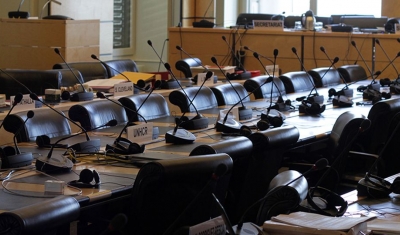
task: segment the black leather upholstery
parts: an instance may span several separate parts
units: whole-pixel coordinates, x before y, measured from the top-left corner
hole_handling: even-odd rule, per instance
[[[163,234],[172,223],[180,216],[191,201],[198,195],[196,202],[186,210],[188,210],[167,234],[171,234],[183,226],[191,226],[210,219],[221,214],[215,210],[214,201],[211,195],[212,191],[222,203],[225,196],[232,169],[232,159],[226,154],[215,154],[213,155],[195,156],[169,160],[155,161],[142,166],[135,180],[130,205],[127,209],[129,217],[129,234],[139,234],[144,235]],[[221,170],[222,165],[226,165],[226,173],[216,181],[212,177],[213,173]],[[154,225],[154,221],[157,221],[157,226]],[[200,192],[204,187],[204,192]]]
[[[264,84],[266,80],[269,76],[265,75],[261,75],[261,76],[254,77],[245,81],[244,84],[245,89],[249,92],[253,92],[255,98],[257,99],[266,98],[270,98],[271,94],[271,88],[273,87],[272,93],[272,97],[276,97],[280,95],[284,95],[286,94],[286,90],[284,84],[278,77],[274,77],[273,80],[274,83],[270,83]]]
[[[138,113],[130,111],[135,109],[135,111],[142,105],[139,111],[139,114],[143,116],[147,120],[155,119],[158,118],[170,116],[168,104],[164,97],[160,94],[152,93],[146,101],[145,100],[148,95],[149,94],[141,94],[122,97],[118,100],[122,105],[130,109],[130,110],[126,109],[125,110],[127,114],[128,118],[130,122],[139,121],[143,121],[141,117],[136,114]],[[143,105],[142,104],[145,101]]]
[[[359,65],[344,65],[337,68],[337,69],[340,74],[342,74],[342,76],[346,82],[352,82],[356,81],[363,80],[367,79],[367,75],[365,69]]]
[[[194,112],[195,110],[194,105],[198,111],[212,108],[218,107],[218,104],[214,94],[210,88],[203,86],[198,92],[199,88],[197,87],[189,87],[184,89],[187,95],[181,90],[175,90],[171,92],[169,96],[169,100],[172,104],[176,105],[180,108],[181,112]],[[189,108],[190,101],[193,99],[193,103]],[[197,95],[194,101],[193,98],[197,92],[199,93]],[[189,101],[188,96],[190,99]]]
[[[84,83],[84,81],[81,73],[76,69],[72,68],[71,70],[67,69],[58,69],[57,72],[58,70],[61,74],[62,80],[59,88],[62,87],[66,87],[73,86],[79,83],[80,81],[80,83]],[[71,71],[72,69],[73,73]],[[79,80],[79,82],[77,81]],[[78,77],[78,80],[77,79]]]
[[[184,74],[185,78],[192,78],[193,76],[192,72],[190,68],[191,67],[201,66],[201,60],[198,58],[184,58],[186,59],[178,60],[175,64],[175,68],[180,71]]]
[[[265,131],[259,131],[251,134],[249,137],[253,144],[253,155],[252,160],[249,165],[248,173],[246,176],[246,182],[244,185],[243,192],[246,192],[239,209],[239,214],[244,212],[248,207],[268,193],[268,187],[271,181],[277,174],[282,164],[284,151],[292,144],[295,144],[299,138],[299,132],[297,128],[293,126],[283,126],[278,128],[269,129]],[[258,209],[254,207],[254,210],[250,210],[246,221],[255,221]]]
[[[287,93],[301,92],[306,91],[310,91],[314,86],[312,77],[304,71],[293,71],[295,72],[290,72],[283,74],[279,77],[284,84]]]
[[[245,198],[249,192],[242,190],[244,186],[249,163],[251,161],[253,146],[252,142],[246,137],[239,137],[231,139],[222,141],[217,143],[207,144],[202,145],[198,146],[191,151],[189,156],[204,155],[211,154],[226,153],[232,158],[233,162],[233,168],[229,184],[228,193],[226,197],[224,206],[229,218],[233,224],[237,223],[242,211],[237,211],[240,204],[242,204],[242,198]]]
[[[108,78],[109,77],[107,71],[105,67],[102,63],[98,62],[72,62],[67,64],[69,65],[69,66],[78,70],[82,75],[84,81],[87,82],[91,80]],[[60,63],[53,65],[53,69],[68,69],[68,66],[64,63]]]
[[[109,66],[105,66],[109,78],[113,77],[119,74],[118,72],[122,72],[120,73],[127,72],[139,72],[139,71],[136,64],[133,60],[129,59],[117,59],[119,60],[114,60],[104,61],[105,64]]]
[[[59,71],[49,70],[31,70],[13,69],[11,70],[5,70],[8,74],[14,78],[14,79],[11,78],[4,73],[0,73],[0,84],[1,82],[0,91],[1,94],[6,94],[6,98],[8,99],[12,96],[14,96],[18,93],[26,94],[30,93],[26,88],[14,80],[15,79],[27,87],[34,93],[38,95],[45,95],[45,89],[58,89],[62,83],[62,76]]]
[[[251,101],[250,100],[250,96],[246,97],[248,94],[244,86],[238,83],[232,83],[232,87],[230,84],[224,84],[213,87],[210,88],[213,92],[217,100],[217,102],[219,106],[224,105],[235,104],[244,98],[243,102]]]
[[[0,213],[0,231],[9,231],[3,234],[17,234],[21,235],[42,234],[51,234],[48,232],[53,232],[62,226],[67,226],[69,229],[69,223],[78,219],[80,212],[80,205],[74,197],[68,196],[57,196],[57,197],[28,206],[18,209],[6,212]]]
[[[50,137],[50,138],[67,135],[71,134],[71,129],[68,120],[59,114],[54,111],[50,109],[34,109],[34,116],[28,120],[23,128],[19,132],[17,135],[17,140],[20,142],[24,142],[35,141],[37,136],[46,135]],[[25,110],[24,112],[20,112],[9,115],[4,121],[3,125],[5,130],[15,134],[21,126],[23,126],[27,116],[27,112]]]
[[[309,73],[312,77],[317,88],[318,87],[325,87],[337,85],[342,83],[339,72],[336,69],[327,67],[321,67],[319,68],[315,68],[309,71]]]
[[[107,100],[98,100],[95,101],[79,104],[74,105],[69,109],[68,114],[71,119],[80,123],[83,128],[88,131],[92,129],[103,125],[114,118],[117,121],[118,125],[126,123],[128,119],[124,108],[114,103]]]

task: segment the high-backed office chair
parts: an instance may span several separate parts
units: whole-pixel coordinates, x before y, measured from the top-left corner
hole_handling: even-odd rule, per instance
[[[244,86],[238,83],[232,83],[232,87],[230,84],[224,84],[213,87],[211,87],[211,89],[215,96],[217,100],[218,106],[225,105],[230,105],[235,104],[244,98],[243,102],[251,101],[250,100],[250,96],[246,97],[248,94]]]
[[[315,68],[307,72],[312,76],[312,77],[317,88],[318,87],[327,87],[337,85],[342,83],[342,80],[339,73],[336,69],[327,67],[322,67],[318,68]]]
[[[242,191],[245,192],[242,197],[237,206],[237,210],[236,219],[240,218],[247,209],[255,202],[264,196],[265,196],[268,191],[268,187],[272,179],[278,174],[278,170],[281,168],[283,161],[283,155],[287,148],[298,141],[299,137],[299,130],[293,126],[282,126],[280,127],[256,132],[251,134],[249,137],[253,144],[253,155],[249,164],[248,173],[245,178],[245,183]],[[258,208],[250,209],[245,221],[255,222]]]
[[[109,78],[113,77],[119,74],[118,72],[122,72],[120,73],[127,72],[139,72],[137,65],[133,60],[129,59],[119,59],[117,60],[112,60],[104,61],[107,72]]]
[[[226,154],[209,155],[188,157],[183,158],[150,162],[141,167],[134,184],[130,204],[128,208],[128,220],[129,234],[153,235],[154,234],[172,234],[184,226],[191,226],[203,222],[220,215],[216,209],[214,200],[211,193],[214,193],[222,204],[225,196],[232,168],[232,159]],[[153,223],[157,220],[157,226]],[[216,174],[221,176],[214,177]]]
[[[323,24],[323,26],[332,24],[333,22],[333,18],[331,16],[327,17],[323,16],[315,16],[316,20],[316,22],[322,22]]]
[[[148,94],[141,94],[122,97],[118,100],[122,105],[130,109],[131,110],[125,109],[127,115],[130,122],[139,121],[144,121],[142,117],[140,117],[137,113],[132,111],[133,110],[135,111],[143,104],[139,111],[139,114],[147,120],[155,119],[157,118],[166,117],[170,115],[168,104],[164,97],[159,94],[152,93],[146,101],[145,100]]]
[[[72,68],[71,70],[67,69],[58,69],[57,72],[58,70],[61,74],[62,78],[61,83],[61,87],[68,87],[73,86],[79,83],[80,81],[80,83],[84,83],[84,80],[81,73],[76,69]],[[72,69],[73,73],[71,71]],[[79,82],[77,81],[79,80]],[[77,79],[78,77],[78,80]]]
[[[301,23],[302,17],[300,16],[286,16],[284,20],[284,24],[285,28],[293,28],[295,27],[295,23],[296,21],[300,21]]]
[[[107,71],[105,67],[102,63],[93,61],[94,62],[74,62],[68,63],[69,66],[79,71],[82,75],[84,81],[87,82],[91,80],[108,78],[109,77]],[[53,65],[53,69],[68,69],[68,66],[64,63],[60,63]]]
[[[12,114],[7,117],[4,121],[3,125],[5,130],[12,133],[16,134],[17,141],[24,142],[35,141],[38,136],[45,135],[51,138],[60,136],[71,135],[71,129],[69,123],[67,119],[61,115],[50,109],[34,109],[34,116],[27,121],[25,125],[24,124],[27,117],[27,112],[25,111]],[[19,130],[20,129],[19,133],[15,133]]]
[[[252,157],[253,145],[251,141],[246,137],[243,136],[218,142],[211,144],[204,144],[196,147],[190,152],[189,156],[203,155],[214,154],[226,153],[232,158],[233,164],[233,168],[225,201],[224,207],[231,221],[231,223],[236,224],[238,219],[238,207],[241,203],[242,199],[246,198],[246,195],[252,192],[243,191],[246,176],[248,172],[248,167]]]
[[[272,90],[272,97],[277,97],[281,95],[285,95],[286,94],[286,90],[284,84],[278,77],[274,77],[273,80],[273,84],[272,82],[268,83],[265,84],[265,82],[269,76],[265,75],[261,75],[261,76],[254,77],[245,81],[244,84],[245,89],[249,92],[253,92],[253,94],[256,99],[269,98],[271,97],[271,88]]]
[[[306,72],[304,71],[295,71],[291,72],[285,73],[279,76],[280,79],[283,83],[285,87],[287,93],[302,92],[307,91],[311,91],[311,90],[314,86],[312,77]]]
[[[367,79],[367,75],[365,70],[362,66],[358,65],[344,65],[337,68],[338,71],[342,76],[346,82],[353,82]]]
[[[201,60],[198,58],[186,58],[184,59],[178,60],[175,64],[175,68],[180,71],[184,74],[185,78],[192,78],[193,76],[192,72],[190,67],[194,67],[201,66]]]
[[[71,106],[68,112],[69,118],[74,121],[79,122],[84,129],[88,131],[101,126],[113,119],[117,121],[118,125],[126,123],[128,119],[124,108],[114,103],[107,100],[95,100],[97,101],[86,102],[88,103],[76,104]]]
[[[204,86],[198,91],[200,89],[197,87],[189,87],[184,89],[187,95],[181,90],[175,90],[171,92],[169,96],[169,100],[172,104],[176,105],[180,108],[181,112],[193,112],[197,109],[198,111],[217,107],[218,105],[216,98],[214,94],[210,88]],[[198,94],[194,100],[193,98],[197,92]],[[193,100],[193,104],[189,106],[191,100]]]

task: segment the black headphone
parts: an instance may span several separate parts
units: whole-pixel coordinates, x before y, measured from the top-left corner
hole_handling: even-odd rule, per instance
[[[257,125],[258,129],[262,130],[266,130],[267,129],[271,126],[275,127],[279,127],[282,126],[284,121],[282,116],[281,116],[279,112],[278,111],[278,116],[273,115],[273,116],[266,114],[263,113],[262,112],[260,121],[258,121]],[[264,128],[264,127],[267,123],[268,124],[268,127]],[[265,121],[266,123],[264,123]]]
[[[389,87],[392,83],[392,81],[388,78],[383,78],[379,80],[380,84],[382,87],[387,86]]]
[[[365,177],[358,182],[357,187],[358,195],[361,196],[368,196],[374,198],[378,198],[387,197],[390,193],[394,192],[392,193],[400,194],[400,177],[395,178],[392,184],[388,181],[378,176],[370,174],[367,173]]]
[[[322,215],[338,217],[338,216],[342,216],[346,211],[348,207],[348,203],[341,196],[334,192],[325,188],[317,186],[318,187],[311,187],[308,192],[307,197],[307,203],[311,206],[314,211],[315,212]],[[324,209],[320,208],[317,204],[313,199],[313,197],[316,193],[317,198],[322,201],[326,204],[326,208]],[[336,208],[339,207],[339,209]]]
[[[50,141],[50,137],[46,135],[41,135],[36,137],[36,143],[39,148],[52,148],[50,147],[59,148],[66,148],[69,146],[66,144],[51,144]]]
[[[100,177],[97,171],[95,170],[92,171],[88,169],[83,169],[80,173],[79,178],[78,180],[74,180],[69,182],[68,185],[79,188],[98,188],[101,182]]]
[[[399,22],[396,18],[392,18],[388,20],[385,25],[385,32],[391,33],[395,33],[395,24],[398,24]]]
[[[320,114],[325,111],[326,106],[324,105],[326,104],[320,105],[319,103],[308,101],[310,100],[304,99],[299,107],[299,112],[305,113],[311,115],[315,115]]]
[[[16,155],[16,149],[14,147],[10,146],[6,146],[4,147],[0,147],[0,155],[2,162],[1,167],[2,169],[6,168],[10,168],[10,164],[8,158],[10,156]]]
[[[134,143],[127,139],[122,137],[120,137],[115,140],[113,145],[106,145],[106,151],[113,151],[114,153],[121,154],[132,154],[143,153],[145,149],[145,145],[140,145],[136,143]]]

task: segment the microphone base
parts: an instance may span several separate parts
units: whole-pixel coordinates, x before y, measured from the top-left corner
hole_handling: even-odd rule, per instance
[[[271,107],[271,109],[275,109],[279,111],[288,111],[292,109],[293,108],[289,105],[287,105],[283,102],[279,102],[281,103],[277,103]]]
[[[333,106],[342,107],[351,107],[354,103],[349,97],[345,96],[334,96],[332,100],[332,104]]]
[[[387,188],[381,183],[377,181],[375,183],[379,184],[377,185],[382,185],[382,187],[379,187],[369,182],[368,181],[366,178],[363,178],[358,182],[357,187],[357,196],[365,196],[375,198],[383,198],[388,197],[391,192],[392,191],[388,188]],[[375,179],[371,179],[369,180],[373,180]]]
[[[176,124],[180,127],[187,130],[195,130],[207,128],[209,123],[208,118],[203,116],[200,114],[189,120],[178,123]]]
[[[174,135],[174,130],[172,130],[168,131],[165,135],[165,139],[166,143],[181,144],[192,144],[196,139],[196,137],[190,132],[184,129],[180,128],[178,128]]]
[[[18,18],[25,19],[29,18],[30,14],[29,12],[17,11],[12,11],[8,12],[8,17],[11,18]]]
[[[240,78],[238,79],[244,79],[242,80],[250,79],[252,76],[251,72],[247,71],[242,71],[244,72],[238,73]]]
[[[27,166],[32,164],[33,158],[32,153],[20,153],[22,154],[18,154],[9,156],[2,156],[2,162],[1,169],[12,168],[17,168]]]
[[[372,101],[374,103],[380,101],[382,98],[382,94],[378,91],[372,88],[369,87],[363,91],[363,99],[366,99]]]
[[[240,132],[241,128],[243,125],[235,120],[233,119],[228,119],[224,124],[222,120],[217,121],[215,127],[217,132],[230,133],[236,133]]]
[[[316,115],[318,115],[324,112],[325,110],[325,105],[319,106],[319,109],[317,110],[312,109],[311,107],[305,104],[301,104],[300,106],[299,104],[299,114]]]
[[[89,141],[78,143],[70,146],[68,147],[72,149],[78,153],[84,152],[87,153],[94,153],[99,151],[101,146],[100,139],[94,139],[90,140],[87,140]]]
[[[239,120],[247,120],[252,118],[253,110],[251,109],[249,109],[243,106],[244,107],[239,107],[238,112],[239,110]]]
[[[198,22],[193,22],[192,25],[194,28],[212,28],[216,25],[214,23],[206,20],[201,20]]]
[[[340,95],[343,95],[347,97],[352,98],[353,96],[353,89],[349,88],[348,89],[344,89],[340,91]]]
[[[235,226],[233,226],[233,231],[236,233],[234,234],[247,235],[260,235],[264,234],[263,229],[255,224],[250,222],[246,222],[245,224],[244,222],[240,230],[238,231],[237,225]]]
[[[73,166],[73,165],[72,161],[64,156],[59,155],[61,156],[52,156],[49,158],[46,156],[42,156],[36,159],[36,164],[35,162],[36,170],[48,173],[59,172],[70,172]]]
[[[180,87],[180,82],[172,79],[173,80],[162,81],[161,84],[160,88],[163,89],[176,89]]]
[[[323,96],[316,94],[312,96],[310,96],[306,99],[312,103],[314,103],[323,104],[324,102],[324,96]]]
[[[70,101],[90,101],[94,99],[94,93],[92,92],[81,92],[77,93],[72,93],[70,97]]]

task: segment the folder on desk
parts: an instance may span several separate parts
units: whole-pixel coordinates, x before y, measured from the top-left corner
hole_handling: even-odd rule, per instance
[[[263,223],[263,230],[267,232],[271,235],[312,235],[316,234],[323,235],[355,235],[360,234],[360,231],[367,233],[367,221],[375,219],[375,217],[361,217],[357,218],[341,217],[333,217],[304,212],[297,212],[287,215],[279,215]]]
[[[132,72],[124,72],[121,74],[119,74],[111,78],[112,79],[124,79],[126,82],[126,78],[127,78],[136,85],[139,80],[142,80],[147,83],[153,80],[156,80],[156,76],[157,75],[148,73]]]

